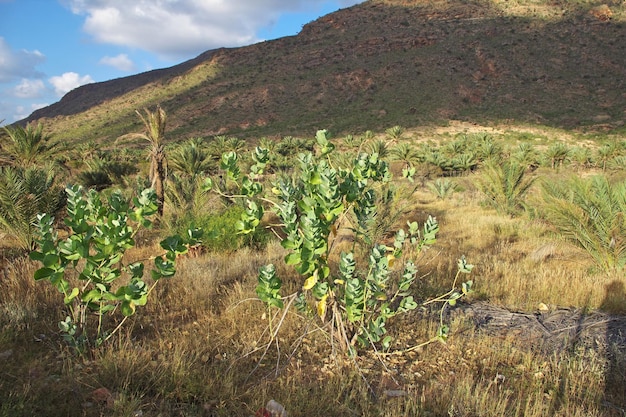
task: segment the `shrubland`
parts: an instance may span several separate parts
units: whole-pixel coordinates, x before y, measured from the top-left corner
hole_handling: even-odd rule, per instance
[[[35,281],[43,256],[30,260],[6,227],[0,310],[0,354],[4,363],[0,385],[0,415],[253,415],[271,399],[281,402],[291,415],[418,415],[619,416],[626,409],[623,341],[611,339],[623,319],[626,296],[624,272],[626,252],[624,141],[620,135],[580,135],[548,129],[483,129],[465,126],[438,133],[398,128],[334,138],[260,138],[253,143],[226,137],[199,138],[164,148],[171,161],[164,197],[164,214],[152,226],[133,234],[133,246],[126,248],[124,266],[163,254],[162,240],[200,226],[205,231],[200,245],[179,246],[175,267],[176,275],[155,285],[135,315],[125,315],[121,304],[109,312],[108,324],[125,324],[101,345],[77,351],[65,341],[57,324],[67,318],[67,305],[53,286]],[[572,339],[557,347],[512,331],[491,331],[467,312],[484,305],[520,312],[531,318],[567,310],[603,314],[596,326],[595,343]],[[98,185],[85,182],[101,200],[129,201],[142,196],[150,169],[138,147],[125,150],[138,169]],[[85,163],[58,161],[56,181],[84,181],[91,167]],[[457,276],[460,258],[472,264],[472,292],[465,293]],[[71,232],[61,220],[72,212],[47,205],[59,221],[48,223],[64,237]],[[399,241],[399,229],[405,229],[405,244],[413,234],[424,244],[419,252]],[[104,161],[120,161],[119,150],[112,148],[96,156]],[[6,217],[25,224],[35,220]],[[359,295],[370,291],[370,303]],[[436,219],[436,240],[430,237]],[[146,272],[146,285],[155,282]],[[432,308],[438,298],[445,303]]]

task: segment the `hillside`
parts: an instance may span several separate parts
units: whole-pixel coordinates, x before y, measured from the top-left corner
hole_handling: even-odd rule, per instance
[[[299,35],[239,48],[213,50],[174,67],[81,87],[67,94],[60,102],[39,110],[22,122],[41,121],[57,138],[107,143],[122,134],[139,128],[134,110],[161,104],[169,114],[169,139],[226,134],[243,137],[309,135],[321,126],[337,134],[383,129],[393,125],[412,126],[446,123],[451,118],[485,125],[518,122],[573,129],[623,130],[626,117],[626,4],[621,1],[478,1],[372,0],[328,15],[304,26]]]

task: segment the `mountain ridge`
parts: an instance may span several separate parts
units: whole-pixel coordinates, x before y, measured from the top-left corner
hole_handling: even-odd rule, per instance
[[[243,47],[215,49],[172,67],[79,87],[51,106],[41,109],[22,122],[43,122],[57,137],[79,141],[111,142],[119,135],[140,128],[134,111],[161,105],[168,111],[169,139],[226,134],[244,137],[261,136],[306,135],[322,127],[338,133],[380,129],[398,124],[408,127],[454,119],[488,124],[515,121],[567,128],[623,130],[626,107],[626,25],[623,18],[626,5],[616,0],[608,5],[601,2],[510,2],[517,6],[504,8],[501,1],[369,1],[321,17],[304,26],[300,34]]]

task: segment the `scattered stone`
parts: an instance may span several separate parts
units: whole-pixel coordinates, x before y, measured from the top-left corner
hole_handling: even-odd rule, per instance
[[[267,404],[265,408],[269,413],[270,417],[288,417],[288,414],[284,407],[279,403],[274,400],[270,400]]]
[[[538,310],[544,312],[549,311],[549,307],[545,304],[543,303],[539,303],[538,306]]]
[[[407,392],[403,390],[385,390],[383,393],[386,397],[391,398],[403,397],[407,395]]]
[[[8,359],[13,354],[13,350],[11,349],[1,352],[0,353],[0,359]]]

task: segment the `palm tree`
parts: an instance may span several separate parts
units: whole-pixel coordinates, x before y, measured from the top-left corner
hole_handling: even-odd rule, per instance
[[[606,171],[607,163],[616,156],[619,155],[619,148],[617,142],[607,142],[602,145],[597,151],[597,160],[601,165],[603,171]]]
[[[586,147],[574,147],[571,153],[572,157],[572,161],[576,164],[577,169],[585,169],[591,167],[593,157],[590,149]]]
[[[439,200],[444,200],[451,196],[455,192],[457,191],[459,187],[457,183],[447,178],[439,178],[434,181],[428,184],[428,187],[431,192],[436,195]]]
[[[63,206],[62,188],[55,185],[55,173],[51,167],[44,169],[33,167],[25,168],[6,166],[0,168],[0,229],[15,239],[20,247],[26,250],[32,250],[34,246],[35,223],[37,214],[42,212],[54,214]]]
[[[149,153],[150,165],[149,178],[151,183],[151,187],[155,190],[157,196],[158,214],[162,218],[165,198],[165,182],[167,174],[167,163],[164,140],[164,135],[166,124],[166,113],[159,104],[154,112],[144,108],[145,113],[145,117],[138,111],[136,111],[144,126],[145,130],[143,133],[130,133],[121,137],[131,139],[135,138],[144,139],[149,142]]]
[[[439,149],[433,149],[431,153],[427,156],[426,160],[428,163],[437,167],[443,172],[451,171],[453,167],[452,161],[442,154]]]
[[[546,150],[545,157],[550,163],[552,169],[556,169],[563,165],[566,160],[571,156],[571,149],[565,144],[561,142],[555,142]]]
[[[40,123],[35,126],[29,123],[25,128],[21,126],[4,126],[3,129],[6,134],[0,145],[1,152],[0,161],[9,165],[23,167],[34,166],[49,159],[53,152],[57,149],[58,143],[51,143],[51,135],[43,134],[43,125]]]
[[[449,143],[442,148],[443,154],[451,159],[452,159],[463,153],[467,151],[467,141],[464,136],[460,138]]]
[[[387,159],[390,155],[389,143],[379,139],[368,144],[367,149],[368,153],[372,154],[374,153],[378,154],[379,159]]]
[[[601,175],[587,179],[573,178],[565,182],[550,182],[546,181],[543,185],[543,203],[542,212],[547,221],[557,228],[561,235],[586,251],[603,270],[610,273],[622,270],[626,267],[626,195],[626,180],[611,184],[605,175]]]
[[[512,154],[512,159],[519,164],[524,166],[528,169],[536,169],[539,164],[539,156],[533,145],[528,143],[521,143],[516,150]]]
[[[478,163],[473,153],[461,153],[452,159],[452,165],[454,170],[462,173],[471,172],[477,167]]]
[[[387,129],[386,130],[385,132],[392,142],[393,141],[398,141],[402,136],[404,132],[404,128],[402,126],[396,125],[392,127]]]
[[[409,168],[423,161],[422,160],[416,149],[411,145],[407,143],[400,143],[392,148],[389,153],[392,159],[403,163],[403,168]]]
[[[530,178],[526,176],[524,166],[514,162],[508,162],[500,163],[490,162],[483,167],[482,176],[476,183],[477,188],[484,193],[487,198],[488,203],[494,207],[499,212],[514,215],[524,208],[524,199],[526,194],[534,182],[535,178]]]
[[[503,155],[503,148],[501,144],[495,141],[492,137],[488,135],[483,135],[479,140],[477,148],[475,152],[480,161],[487,162],[491,162],[496,163],[502,159]]]
[[[213,162],[209,153],[203,142],[202,138],[192,138],[175,148],[169,153],[168,160],[168,164],[170,169],[188,177],[193,177],[209,171],[214,167]]]

